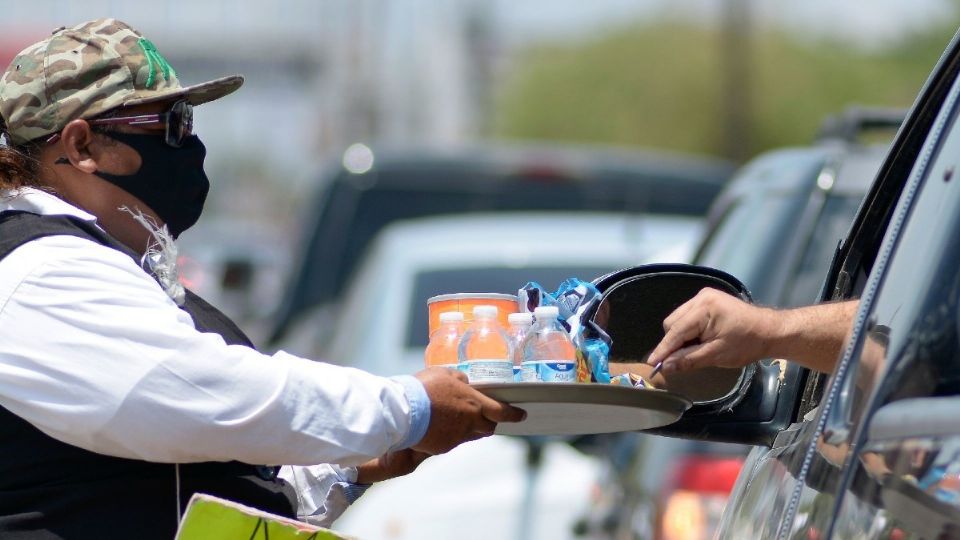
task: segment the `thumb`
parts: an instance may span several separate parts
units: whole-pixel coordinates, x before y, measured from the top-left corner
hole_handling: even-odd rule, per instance
[[[489,420],[497,423],[504,422],[520,422],[526,418],[526,412],[521,409],[502,402],[497,401],[485,396],[481,403],[481,409],[483,416]]]

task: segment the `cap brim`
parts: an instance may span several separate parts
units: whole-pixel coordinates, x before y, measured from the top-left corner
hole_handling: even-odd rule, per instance
[[[139,105],[180,98],[185,98],[193,105],[199,105],[219,99],[234,92],[242,86],[244,79],[242,75],[233,75],[186,87],[152,91],[148,94],[144,93],[136,94],[129,99],[124,100],[123,106]]]

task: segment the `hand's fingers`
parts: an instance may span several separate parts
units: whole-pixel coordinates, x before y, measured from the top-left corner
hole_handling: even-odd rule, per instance
[[[719,354],[721,346],[718,342],[709,342],[708,343],[696,344],[681,348],[670,355],[664,362],[664,366],[663,371],[668,373],[712,366],[721,366]]]
[[[665,331],[668,331],[671,327],[691,309],[698,303],[697,296],[689,300],[677,308],[663,320],[663,327]]]
[[[664,361],[664,366],[662,371],[669,374],[681,371],[685,371],[699,366],[695,366],[695,362],[691,359],[690,355],[695,353],[705,345],[701,344],[696,344],[686,347],[684,347],[670,354]]]
[[[724,345],[721,341],[714,340],[702,344],[698,346],[691,347],[691,351],[686,356],[687,368],[700,367],[734,367],[726,365],[730,361],[725,359],[723,353]]]
[[[486,418],[480,417],[474,424],[473,430],[474,432],[488,435],[492,435],[494,433],[497,423]]]
[[[468,383],[469,381],[468,377],[464,372],[457,370],[450,370],[454,375],[457,379],[464,383]]]
[[[654,365],[665,359],[673,353],[683,347],[685,343],[695,340],[702,334],[707,322],[706,315],[698,309],[689,311],[683,318],[676,321],[666,333],[664,337],[649,355],[646,363]]]
[[[484,395],[480,402],[482,415],[486,418],[494,422],[521,422],[526,416],[526,412],[516,407],[495,400]]]
[[[412,462],[417,466],[431,456],[431,455],[425,452],[421,452],[413,450],[410,450]]]
[[[469,442],[477,440],[491,436],[494,432],[484,433],[478,432],[474,432],[465,437],[463,442]]]

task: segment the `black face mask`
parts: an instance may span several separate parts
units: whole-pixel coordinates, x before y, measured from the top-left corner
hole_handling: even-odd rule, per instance
[[[165,223],[174,238],[196,223],[202,212],[205,199],[209,190],[209,181],[203,169],[206,148],[197,136],[186,137],[180,148],[169,147],[162,136],[116,132],[109,132],[107,136],[129,146],[138,152],[142,161],[140,169],[131,175],[114,175],[97,171],[94,174],[115,185],[141,200]]]

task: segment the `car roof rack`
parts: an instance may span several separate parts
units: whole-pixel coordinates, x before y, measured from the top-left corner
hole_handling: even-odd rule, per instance
[[[817,142],[838,139],[852,143],[858,142],[863,133],[868,131],[893,130],[898,129],[906,117],[907,110],[899,108],[856,106],[850,106],[838,114],[830,115],[822,122],[815,139]]]

